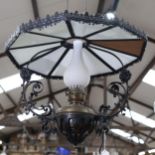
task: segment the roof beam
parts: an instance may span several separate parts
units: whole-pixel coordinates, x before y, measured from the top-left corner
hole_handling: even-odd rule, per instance
[[[129,100],[137,104],[149,109],[153,111],[153,107],[145,103],[131,97],[130,96]]]
[[[155,141],[155,138],[151,136],[149,136],[149,135],[144,133],[137,130],[136,133],[139,134],[140,134],[146,137],[149,137],[150,139]],[[119,125],[124,127],[125,125],[115,120],[113,120],[113,122]]]
[[[130,130],[135,131],[141,130],[142,131],[146,131],[155,130],[155,128],[151,129],[153,128],[139,126],[126,126],[122,125],[124,126],[117,125],[113,125],[109,127],[111,128],[118,129],[122,129],[128,131]]]
[[[144,77],[147,73],[155,64],[155,57],[153,57],[153,58],[145,68],[139,76],[133,83],[129,89],[130,89],[129,92],[130,97],[131,96],[139,85]]]
[[[151,37],[148,36],[148,41],[155,44],[155,39]]]

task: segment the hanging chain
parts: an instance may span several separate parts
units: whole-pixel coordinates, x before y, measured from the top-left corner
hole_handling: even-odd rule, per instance
[[[66,10],[69,10],[69,0],[66,0]]]
[[[104,130],[103,139],[103,148],[105,151],[106,145],[106,134]]]
[[[104,130],[103,134],[102,132],[102,137],[101,141],[102,141],[99,149],[99,153],[101,153],[102,147],[104,151],[106,148],[106,130]]]
[[[85,0],[85,12],[88,12],[87,4],[87,0]]]

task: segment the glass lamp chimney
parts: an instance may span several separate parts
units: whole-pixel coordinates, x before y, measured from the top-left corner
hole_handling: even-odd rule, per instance
[[[73,53],[71,62],[69,66],[66,70],[64,74],[64,82],[67,87],[71,89],[80,88],[84,88],[89,84],[90,80],[90,75],[88,70],[84,62],[82,52],[83,44],[82,40],[78,40],[78,39],[74,41],[73,42]]]

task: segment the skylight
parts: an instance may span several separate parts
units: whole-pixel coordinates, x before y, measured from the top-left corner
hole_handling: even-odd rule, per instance
[[[145,152],[143,151],[141,152],[139,152],[138,155],[145,155]]]
[[[155,121],[149,118],[148,118],[145,116],[131,110],[130,112],[130,110],[126,108],[125,112],[124,112],[126,117],[131,118],[132,116],[132,119],[146,126],[153,128],[155,128]]]
[[[155,149],[152,149],[147,152],[151,153],[155,153]]]
[[[119,129],[112,129],[109,131],[113,132],[113,133],[118,135],[126,139],[131,140],[136,143],[144,144],[144,140],[135,136],[133,136],[129,133]]]
[[[151,69],[150,69],[143,79],[143,83],[144,82],[152,86],[155,86],[155,79],[154,81],[155,77],[155,70]]]
[[[149,153],[155,153],[155,149],[151,149],[146,151]],[[141,151],[143,152],[139,152],[138,155],[145,155],[145,151]]]
[[[2,79],[0,79],[0,85],[3,89],[1,89],[0,88],[0,93],[3,93],[3,90],[4,88],[4,92],[5,90],[6,92],[12,90],[21,86],[22,84],[22,80],[19,73],[17,74],[16,74],[6,77]],[[34,74],[33,74],[31,78],[33,80],[40,80],[41,78],[42,77]]]
[[[31,112],[27,114],[25,113],[24,113],[17,115],[18,120],[22,122],[23,121],[30,119],[34,116],[33,115]]]
[[[4,129],[5,127],[6,126],[0,125],[0,130]]]
[[[22,122],[23,121],[28,120],[34,117],[33,113],[31,112],[27,113],[29,114],[24,113],[17,115],[18,120]],[[35,113],[40,115],[44,113],[45,111],[44,110],[34,109],[34,111]]]

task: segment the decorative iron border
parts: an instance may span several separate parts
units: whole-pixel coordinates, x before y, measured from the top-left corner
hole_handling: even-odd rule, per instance
[[[32,21],[31,19],[28,23],[24,23],[20,26],[16,28],[18,29],[13,33],[9,39],[5,44],[5,49],[7,50],[13,43],[18,37],[21,33],[29,32],[30,31],[34,29],[41,29],[46,28],[46,27],[55,25],[60,22],[63,21],[68,21],[72,20],[76,21],[81,22],[92,24],[98,24],[118,26],[123,29],[130,32],[131,33],[138,36],[139,37],[145,39],[143,40],[147,40],[147,38],[146,34],[142,31],[138,29],[134,26],[129,24],[129,23],[122,19],[120,19],[117,17],[113,18],[115,19],[109,20],[106,16],[106,15],[99,14],[93,15],[89,15],[87,11],[85,14],[81,14],[76,11],[73,13],[69,13],[68,11],[64,11],[66,12],[60,13],[56,12],[55,15],[52,16],[48,15],[44,18],[40,18],[36,20]]]

